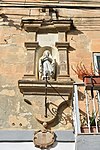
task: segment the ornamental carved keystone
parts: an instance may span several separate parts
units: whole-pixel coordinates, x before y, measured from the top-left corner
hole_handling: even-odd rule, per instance
[[[53,144],[55,141],[55,137],[54,132],[52,132],[48,130],[40,131],[42,130],[35,132],[34,135],[34,143],[36,147],[43,148],[47,148],[52,145],[53,145]]]

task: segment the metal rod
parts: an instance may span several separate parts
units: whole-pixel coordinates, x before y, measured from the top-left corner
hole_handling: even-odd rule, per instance
[[[61,95],[60,94],[57,90],[57,89],[53,87],[49,81],[47,81],[52,88],[57,92],[60,97],[63,97],[61,98],[65,101],[67,100]]]
[[[45,117],[47,117],[47,74],[46,72],[45,84]]]
[[[85,90],[86,102],[86,110],[88,122],[89,134],[90,132],[90,123],[89,114],[88,101],[88,95],[86,90]]]
[[[94,88],[93,77],[91,75],[91,83],[92,85],[91,90],[91,94],[93,106],[93,116],[95,120],[96,128],[96,132],[98,133],[97,120],[96,109],[94,96],[94,90],[93,92]]]
[[[77,125],[76,126],[77,130],[76,133],[79,134],[81,133],[80,126],[80,114],[79,110],[78,97],[78,86],[76,85],[74,85],[74,89],[75,99],[75,109],[76,113],[75,111]]]
[[[99,120],[100,118],[100,91],[98,91],[97,95],[98,93],[98,106],[99,116]]]
[[[96,115],[97,117],[96,112],[95,102],[94,98],[92,99],[93,103],[93,111],[94,115],[93,113],[94,117],[96,126],[96,132],[98,133],[97,120]]]
[[[78,132],[77,131],[77,119],[76,112],[75,99],[75,92],[73,95],[73,120],[74,122],[73,123],[75,132],[75,136],[77,136]]]

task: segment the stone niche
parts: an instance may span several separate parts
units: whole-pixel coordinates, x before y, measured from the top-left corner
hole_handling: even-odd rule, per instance
[[[22,27],[27,33],[28,37],[33,36],[32,40],[28,41],[25,42],[25,47],[27,52],[26,67],[26,71],[24,75],[21,80],[18,81],[18,83],[20,91],[29,104],[33,104],[32,103],[33,100],[35,105],[41,106],[38,112],[35,111],[35,117],[40,123],[47,122],[50,128],[50,122],[52,125],[52,122],[57,125],[56,119],[54,118],[58,117],[59,110],[61,114],[66,108],[65,114],[66,113],[70,115],[71,115],[71,111],[68,111],[68,109],[71,105],[71,97],[73,86],[73,82],[70,77],[69,74],[69,64],[68,60],[69,44],[66,40],[66,35],[67,33],[70,29],[72,24],[72,20],[59,20],[56,16],[56,15],[53,10],[53,14],[48,14],[50,13],[49,9],[44,9],[46,10],[42,12],[46,13],[44,18],[40,18],[36,19],[32,18],[23,18],[21,23]],[[44,75],[40,68],[41,60],[43,60],[41,64],[44,64],[44,59],[43,59],[45,50],[47,52],[46,54],[50,56],[49,60],[48,64],[49,64],[54,67],[52,72],[51,69],[49,72],[53,74],[53,77],[51,74],[50,78],[47,78],[48,81],[47,86]],[[50,110],[49,106],[56,107],[57,112],[53,114]],[[47,98],[48,96],[49,98],[49,102],[45,103],[45,92],[47,92]],[[45,109],[47,109],[47,115],[45,118]],[[66,123],[66,127],[63,128],[67,128],[67,124]],[[45,62],[45,66],[47,65]],[[37,103],[38,100],[38,105]],[[46,90],[47,87],[47,91]],[[48,102],[48,98],[47,99]]]
[[[38,71],[39,73],[39,60],[45,50],[49,50],[54,60],[55,59],[56,61],[56,75],[55,80],[58,81],[61,79],[61,81],[65,80],[66,81],[70,80],[69,73],[69,69],[68,54],[69,44],[66,40],[66,34],[70,29],[72,22],[71,20],[57,20],[51,21],[53,22],[46,20],[48,21],[29,19],[22,19],[23,28],[29,33],[29,35],[33,33],[34,38],[34,41],[24,43],[27,51],[26,70],[25,77],[35,79],[33,80],[38,80],[39,78]]]

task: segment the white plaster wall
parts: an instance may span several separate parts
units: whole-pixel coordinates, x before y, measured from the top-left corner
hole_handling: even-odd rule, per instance
[[[34,142],[8,142],[10,143],[6,142],[1,142],[0,145],[0,150],[40,150],[40,149],[35,147],[33,143]],[[55,146],[51,148],[48,148],[48,150],[51,150],[49,149],[54,150],[68,150],[66,149],[71,150],[75,150],[75,143],[73,142],[63,142],[65,143],[61,142],[57,142],[59,143],[55,144]]]
[[[37,41],[38,41],[40,46],[43,47],[49,46],[48,47],[50,46],[52,49],[52,55],[54,59],[56,59],[57,62],[59,62],[59,61],[58,57],[59,59],[58,55],[58,51],[56,47],[55,48],[55,43],[58,42],[58,34],[56,33],[50,33],[46,34],[38,34],[37,37]]]
[[[56,33],[49,33],[47,34],[38,34],[37,37],[37,41],[38,41],[40,46],[42,47],[45,46],[49,46],[54,47],[55,46],[55,42],[58,42],[58,34]]]

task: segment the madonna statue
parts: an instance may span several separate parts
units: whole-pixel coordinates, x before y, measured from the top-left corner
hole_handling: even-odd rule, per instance
[[[53,80],[55,73],[55,59],[54,61],[49,50],[45,50],[42,57],[40,58],[39,63],[39,78],[44,80],[46,77],[46,75],[48,79],[52,78]]]

